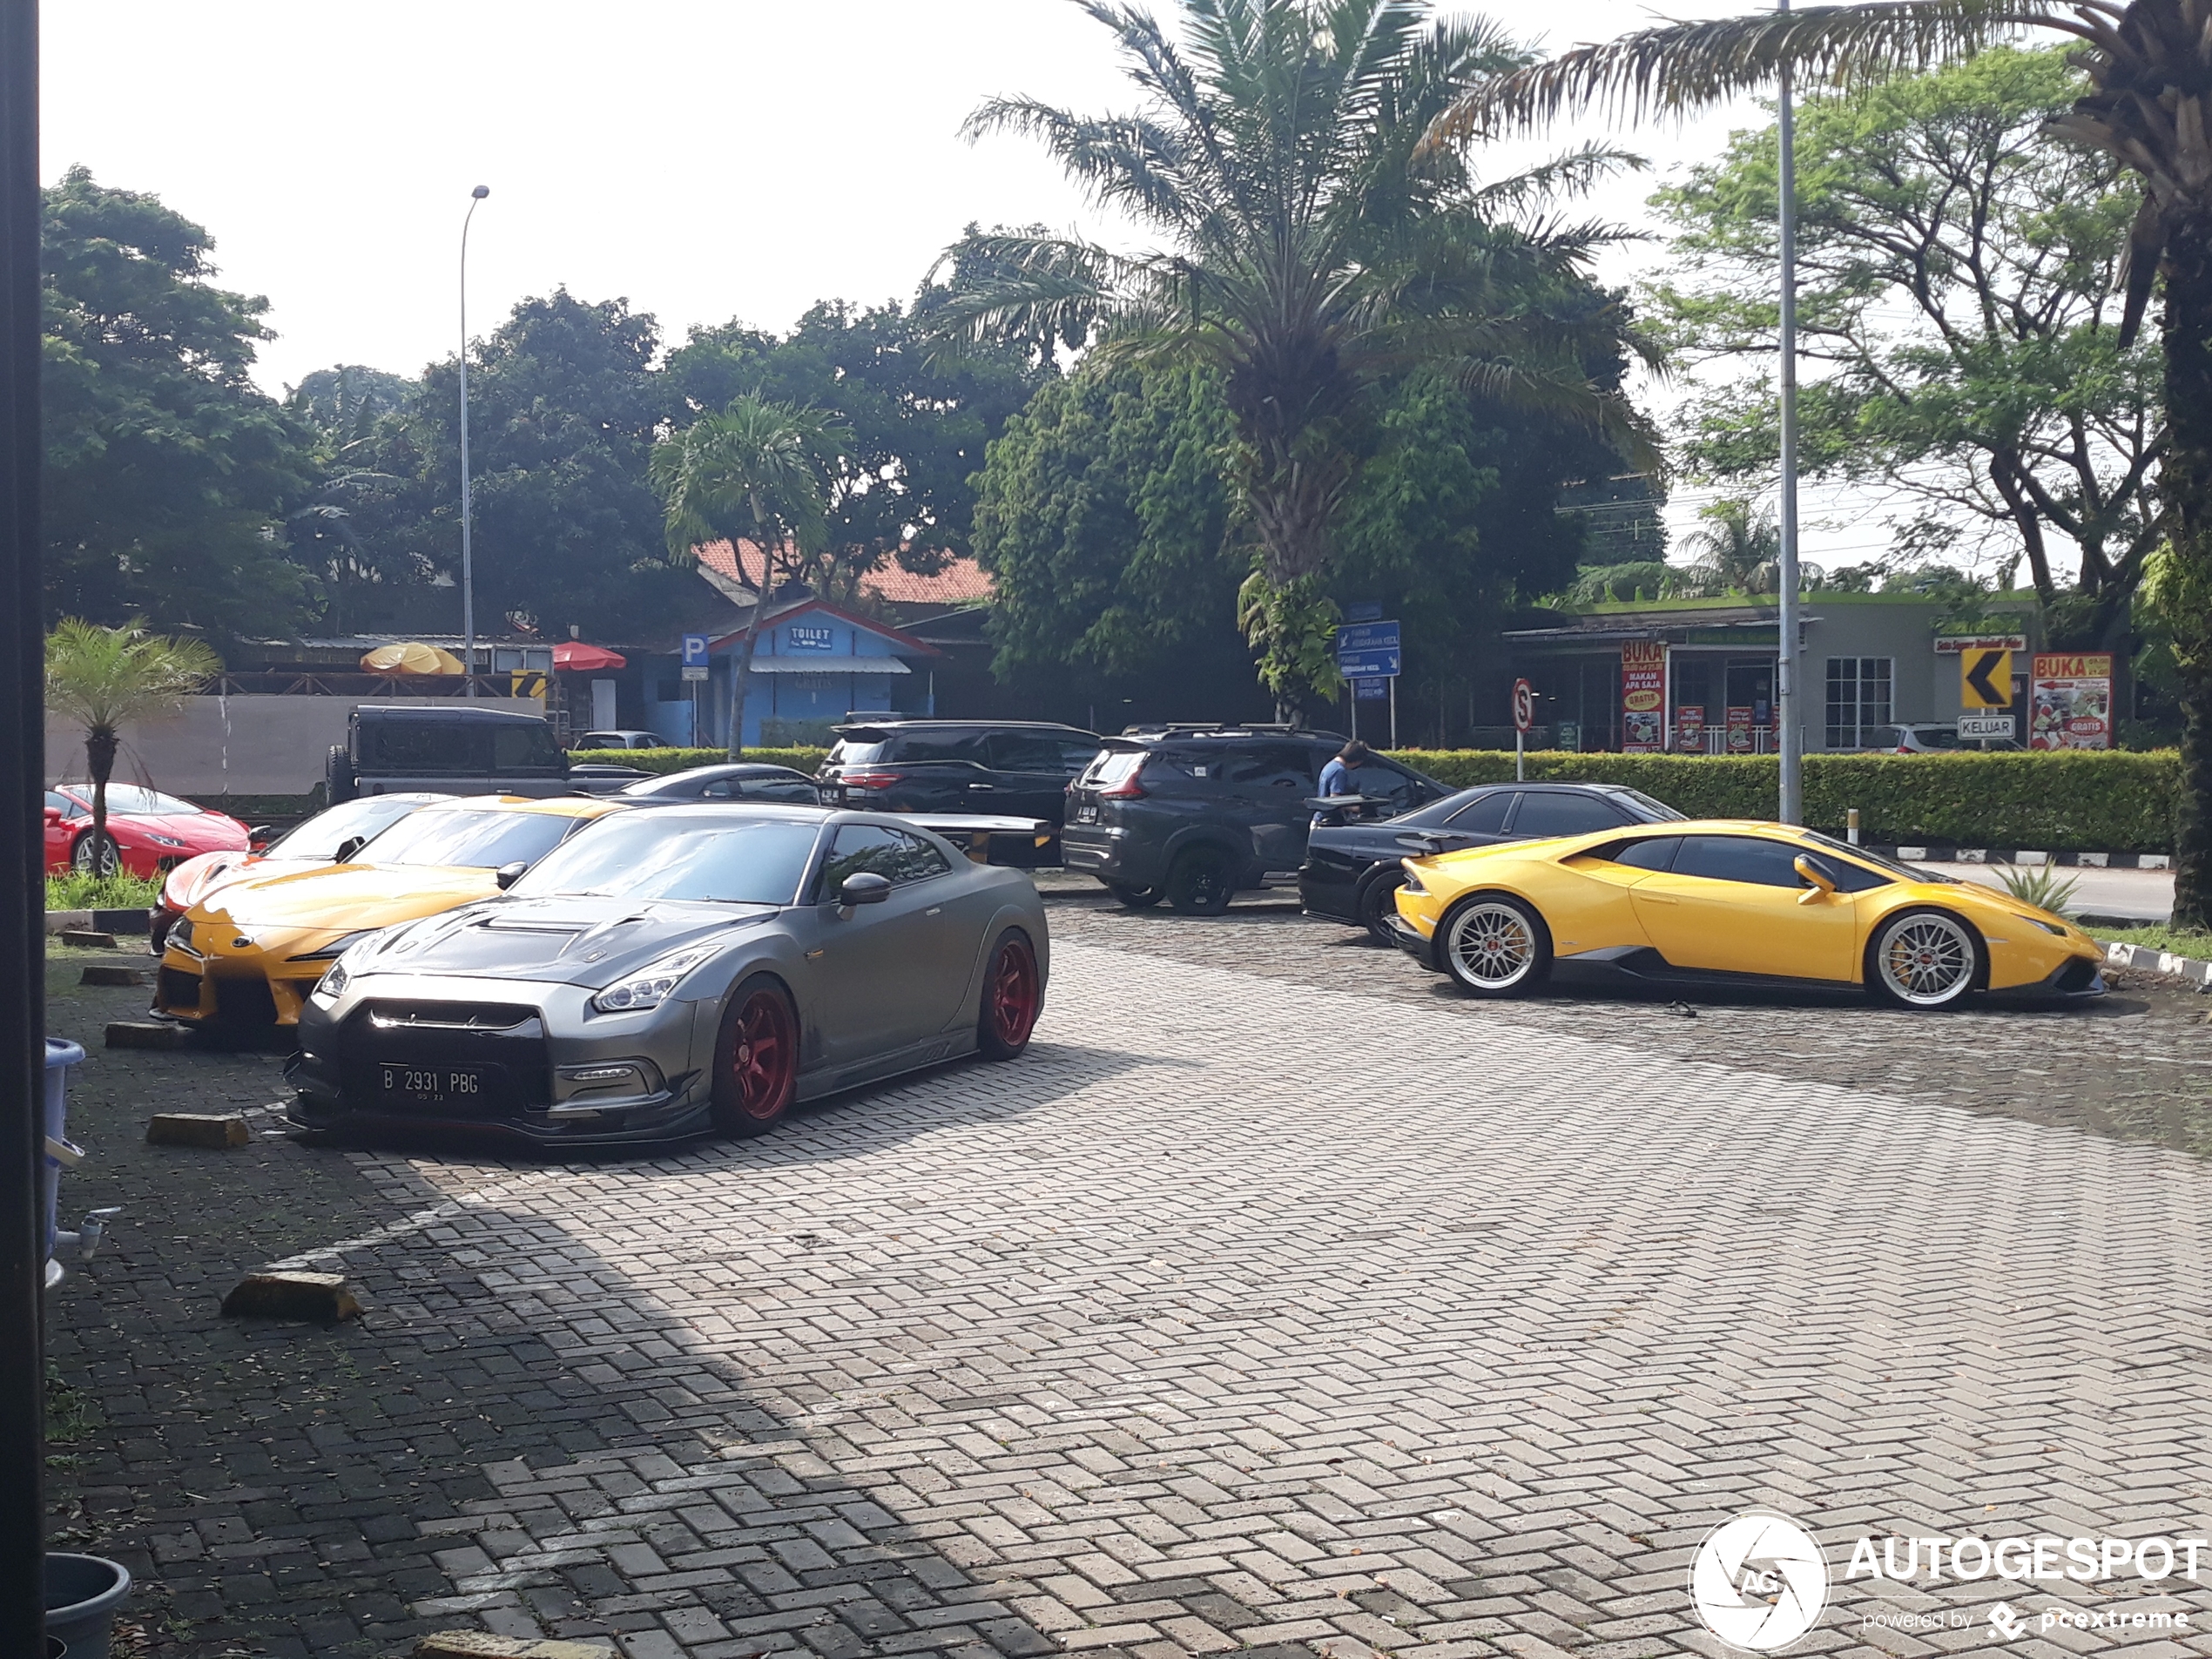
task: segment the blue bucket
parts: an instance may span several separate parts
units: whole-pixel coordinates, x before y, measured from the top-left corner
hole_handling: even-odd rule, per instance
[[[74,1042],[50,1037],[46,1038],[44,1093],[44,1134],[49,1141],[66,1145],[66,1090],[69,1070],[86,1059],[85,1050]],[[56,1245],[57,1183],[61,1163],[51,1155],[44,1160],[41,1173],[41,1192],[44,1213],[44,1256],[51,1260]]]

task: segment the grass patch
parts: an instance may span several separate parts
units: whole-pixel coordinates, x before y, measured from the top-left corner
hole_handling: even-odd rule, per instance
[[[45,908],[52,910],[146,908],[158,902],[162,885],[158,879],[145,879],[125,874],[96,877],[89,873],[73,873],[61,875],[49,874],[45,880]]]
[[[2097,940],[2106,942],[2121,942],[2156,949],[2200,960],[2212,958],[2212,934],[2159,924],[2127,927],[2097,927],[2087,930]]]

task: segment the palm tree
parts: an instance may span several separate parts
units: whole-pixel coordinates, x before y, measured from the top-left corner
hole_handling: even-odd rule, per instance
[[[48,637],[45,651],[45,705],[82,724],[89,775],[93,787],[92,826],[88,841],[94,874],[109,875],[118,867],[115,848],[106,833],[106,793],[123,726],[131,721],[179,708],[185,698],[222,670],[219,657],[205,642],[149,635],[144,618],[135,618],[120,628],[109,628],[75,618],[64,618]]]
[[[1649,427],[1592,366],[1614,366],[1635,341],[1625,314],[1587,283],[1588,255],[1618,232],[1559,219],[1551,204],[1634,158],[1590,145],[1514,179],[1481,186],[1453,151],[1420,149],[1426,129],[1476,86],[1528,60],[1490,23],[1437,21],[1430,0],[1182,0],[1183,41],[1135,3],[1075,0],[1109,31],[1143,102],[1135,113],[1091,117],[1020,98],[989,101],[969,118],[968,135],[1012,132],[1035,138],[1104,206],[1128,215],[1158,239],[1152,250],[1123,255],[1076,238],[1014,233],[969,238],[961,245],[976,274],[934,313],[933,327],[948,339],[1082,340],[1104,358],[1204,362],[1220,374],[1240,443],[1238,496],[1256,564],[1238,610],[1279,703],[1337,683],[1325,637],[1336,612],[1323,593],[1335,516],[1358,475],[1365,426],[1379,385],[1415,370],[1440,373],[1514,409],[1595,425],[1647,466],[1657,454]]]
[[[1723,497],[1700,509],[1703,525],[1684,538],[1684,545],[1695,553],[1683,584],[1684,590],[1710,595],[1734,592],[1757,594],[1775,591],[1779,578],[1780,531],[1773,513],[1755,509],[1748,501]]]
[[[1468,91],[1435,125],[1431,143],[1446,148],[1482,135],[1540,125],[1573,107],[1630,116],[1680,115],[1772,84],[1784,66],[1844,87],[1932,68],[2029,29],[2080,42],[2076,58],[2090,89],[2050,130],[2054,136],[2107,154],[2141,179],[2145,196],[2128,248],[2121,347],[2133,344],[2158,278],[2164,276],[2164,403],[2169,436],[2160,484],[2174,562],[2175,648],[2183,682],[2182,797],[2177,813],[2175,923],[2212,927],[2212,7],[2204,0],[1886,0],[1656,27],[1572,51]]]
[[[736,562],[739,580],[756,593],[734,663],[728,755],[733,761],[742,757],[744,717],[752,654],[771,597],[822,547],[827,530],[820,455],[828,446],[831,428],[818,412],[765,400],[757,393],[739,396],[720,412],[707,415],[656,444],[649,460],[650,476],[664,498],[667,545],[674,559],[690,559],[699,545],[718,540],[749,540],[762,550],[762,568],[757,586],[740,553]]]

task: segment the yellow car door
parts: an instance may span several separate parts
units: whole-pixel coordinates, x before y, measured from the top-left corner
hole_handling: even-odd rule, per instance
[[[1836,981],[1851,980],[1858,934],[1854,901],[1847,893],[1824,894],[1805,901],[1804,894],[1819,892],[1795,871],[1794,860],[1806,848],[1791,840],[1743,834],[1683,835],[1669,870],[1656,872],[1630,888],[1632,905],[1646,935],[1669,962],[1679,968]]]

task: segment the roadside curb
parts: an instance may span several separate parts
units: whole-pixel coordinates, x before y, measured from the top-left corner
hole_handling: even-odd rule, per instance
[[[150,912],[145,908],[91,909],[49,910],[44,912],[44,931],[50,935],[68,931],[90,931],[144,936],[150,934]]]
[[[2076,853],[1999,848],[1978,848],[1868,844],[1865,851],[1909,863],[1952,862],[2094,868],[2165,870],[2171,867],[2170,854],[2092,852]]]
[[[2151,948],[2115,941],[2099,941],[2108,966],[2149,972],[2185,979],[2201,990],[2212,989],[2212,961],[2189,958]]]

